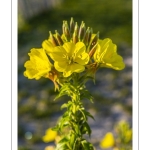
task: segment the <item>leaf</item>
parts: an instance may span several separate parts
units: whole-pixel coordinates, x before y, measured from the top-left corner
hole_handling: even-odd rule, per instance
[[[69,83],[65,83],[61,88],[58,95],[56,96],[54,100],[55,100],[61,97],[62,96],[67,95],[71,97],[73,96],[74,93],[75,95],[76,88],[77,87],[75,87]]]
[[[91,103],[95,103],[93,101],[93,97],[88,90],[84,89],[86,90],[82,90],[81,97],[82,99],[85,98],[91,101]]]
[[[95,120],[93,116],[88,112],[84,110],[83,110],[86,115],[90,117],[94,120]]]
[[[79,126],[77,124],[73,123],[73,125],[74,129],[77,134],[81,135],[79,128]]]
[[[57,124],[56,126],[51,128],[53,131],[59,131],[59,126]]]
[[[68,146],[67,145],[68,141],[69,143],[69,139],[66,137],[64,137],[64,138],[60,140],[57,144],[57,146],[55,150],[69,150]]]
[[[72,148],[73,150],[75,142],[76,138],[75,134],[72,133],[70,137],[70,145]]]
[[[87,118],[84,112],[84,110],[80,109],[78,110],[81,112],[85,122],[86,120],[87,122]]]
[[[87,132],[90,137],[92,131],[91,131],[90,127],[87,122],[85,122],[82,124],[81,133],[83,134],[87,134]]]
[[[68,107],[68,105],[69,104],[65,103],[61,106],[61,110]]]
[[[69,116],[65,116],[67,117],[62,118],[59,123],[60,125],[60,130],[64,129],[62,128],[69,125],[70,124],[69,121],[69,119],[70,121]]]
[[[84,150],[94,150],[94,149],[93,145],[89,142],[85,140],[84,139],[81,143]]]

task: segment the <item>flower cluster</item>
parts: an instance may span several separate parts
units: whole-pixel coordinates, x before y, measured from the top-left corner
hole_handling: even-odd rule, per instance
[[[84,21],[82,21],[80,27],[76,21],[75,23],[72,17],[68,26],[67,21],[63,21],[62,30],[62,34],[61,36],[56,29],[54,35],[50,30],[50,34],[49,38],[42,43],[42,48],[38,49],[34,47],[29,54],[30,60],[26,61],[24,65],[26,69],[23,75],[29,79],[34,79],[38,80],[42,77],[48,78],[54,82],[55,89],[59,89],[59,87],[62,83],[61,79],[65,79],[72,76],[74,72],[75,73],[79,73],[84,72],[88,75],[94,74],[100,67],[104,67],[111,68],[116,70],[120,70],[124,69],[125,65],[121,56],[117,54],[117,45],[113,44],[111,39],[107,38],[103,40],[99,38],[99,32],[96,34],[94,34],[92,28],[88,27],[86,29]]]

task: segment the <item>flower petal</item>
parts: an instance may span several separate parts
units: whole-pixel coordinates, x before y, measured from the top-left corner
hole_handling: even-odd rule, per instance
[[[57,71],[62,72],[64,72],[67,66],[67,64],[64,60],[64,62],[55,62],[54,65]]]
[[[68,65],[66,68],[63,72],[64,77],[66,77],[70,76],[73,72],[77,72],[77,73],[81,72],[85,70],[85,67],[81,65],[75,63],[71,65]]]
[[[111,61],[106,61],[108,62],[100,65],[102,67],[112,68],[116,70],[121,70],[125,68],[125,63],[124,65],[123,58],[122,57],[118,55],[114,55],[110,60]]]
[[[72,56],[74,52],[75,48],[75,44],[70,42],[66,42],[68,43],[64,43],[63,47],[66,51],[68,54],[68,56]]]
[[[45,50],[48,54],[49,53],[53,52],[54,45],[53,47],[52,43],[48,40],[44,40],[46,41],[43,41],[42,46]]]
[[[74,63],[74,64],[71,65],[71,68],[72,72],[77,72],[77,73],[81,72],[85,70],[85,67],[82,65]]]
[[[82,42],[77,42],[76,44],[75,53],[76,51],[76,56],[80,55],[86,51],[86,48],[84,43]]]
[[[50,57],[55,61],[65,61],[66,60],[65,56],[66,58],[66,54],[67,54],[65,49],[61,46],[58,46],[54,48],[52,53],[50,53]]]
[[[89,55],[87,53],[83,53],[83,54],[78,56],[78,57],[75,58],[74,62],[79,63],[77,64],[83,65],[87,64],[89,61]]]

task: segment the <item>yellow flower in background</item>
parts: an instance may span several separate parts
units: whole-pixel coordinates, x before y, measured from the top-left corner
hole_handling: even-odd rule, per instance
[[[85,70],[85,66],[89,61],[89,56],[87,52],[86,54],[86,48],[84,44],[85,43],[79,42],[75,44],[70,42],[66,42],[63,46],[58,46],[54,47],[53,52],[49,54],[54,61],[54,65],[57,71],[62,72],[63,72],[63,76],[66,77],[70,76],[73,72],[75,72],[79,73]]]
[[[55,150],[55,147],[53,146],[46,146],[44,150]]]
[[[110,148],[114,146],[115,142],[115,140],[113,134],[110,132],[106,133],[106,134],[102,140],[101,139],[100,146],[102,148]]]
[[[128,143],[132,140],[132,129],[128,129],[125,134],[125,142]]]
[[[117,133],[119,136],[120,138],[121,136],[121,142],[126,143],[130,143],[132,139],[132,128],[130,128],[130,126],[128,122],[124,120],[121,120],[115,127],[115,129]]]
[[[55,138],[55,144],[56,144],[63,138],[61,136],[57,135]]]
[[[32,50],[31,48],[31,53],[28,53],[29,57],[30,55],[30,60],[26,61],[24,65],[24,66],[26,69],[26,71],[24,71],[24,76],[27,77],[29,78],[27,79],[33,79],[35,78],[37,80],[41,78],[43,75],[43,77],[47,77],[49,72],[50,70],[51,72],[52,65],[49,60],[46,54],[44,49],[40,48],[42,49],[37,49],[33,48]]]
[[[57,132],[52,130],[51,128],[48,128],[45,133],[45,134],[42,138],[45,143],[52,142],[54,141],[57,136]]]
[[[104,67],[111,68],[117,70],[121,70],[125,68],[125,63],[124,65],[123,58],[119,55],[117,53],[117,47],[116,45],[112,43],[111,39],[107,38],[103,40],[99,40],[96,51],[95,50],[94,57],[94,61],[98,63],[99,65],[100,63],[100,67]]]

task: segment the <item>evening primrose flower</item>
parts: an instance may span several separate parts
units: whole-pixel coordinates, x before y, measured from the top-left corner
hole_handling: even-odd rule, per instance
[[[40,48],[42,49],[37,49],[33,48],[32,50],[31,48],[31,53],[28,53],[29,57],[30,55],[30,60],[26,61],[24,65],[24,66],[26,69],[25,73],[24,71],[24,76],[27,77],[29,78],[27,79],[31,79],[35,78],[37,80],[41,78],[42,76],[44,77],[48,77],[49,73],[50,70],[51,72],[52,65],[49,60],[46,54],[44,49]]]
[[[52,130],[51,128],[48,128],[45,133],[45,134],[42,138],[45,143],[51,142],[54,141],[57,136],[57,132]]]
[[[106,133],[106,134],[103,139],[102,139],[100,143],[100,147],[105,149],[106,147],[106,149],[109,148],[114,147],[115,143],[115,140],[113,134],[110,132]]]
[[[100,65],[100,67],[104,67],[111,68],[116,70],[120,70],[124,69],[125,65],[123,61],[123,58],[119,55],[117,53],[117,47],[116,45],[112,43],[111,39],[107,38],[103,40],[99,40],[98,43],[97,48],[94,54],[94,61]]]
[[[76,44],[69,42],[67,42],[62,45],[64,46],[60,46],[54,47],[52,54],[51,52],[50,54],[51,57],[54,61],[54,65],[56,70],[60,72],[63,72],[63,76],[65,77],[69,77],[73,72],[75,72],[79,73],[84,71],[85,70],[85,66],[89,61],[89,56],[87,52],[86,54],[86,48],[83,42],[77,42]]]

